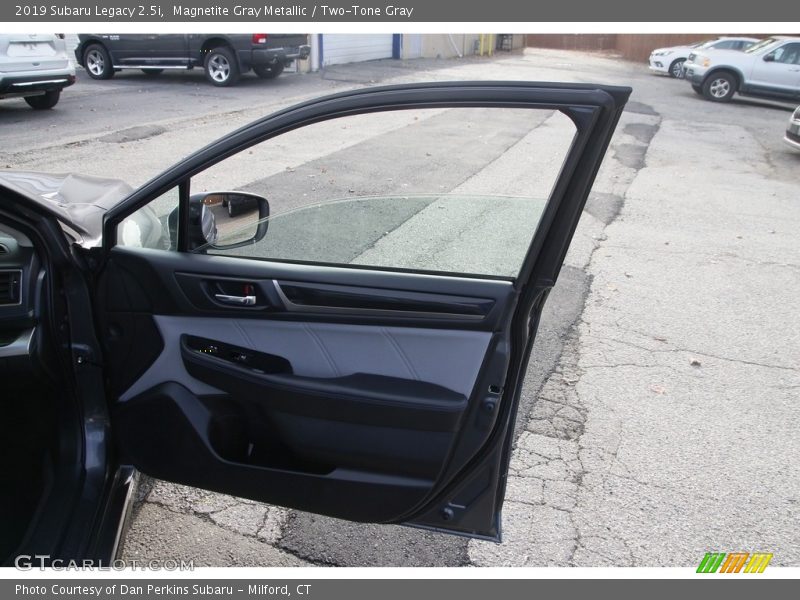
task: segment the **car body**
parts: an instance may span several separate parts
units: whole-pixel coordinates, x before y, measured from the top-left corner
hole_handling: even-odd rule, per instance
[[[109,561],[119,545],[121,524],[137,471],[174,482],[353,521],[397,523],[499,541],[501,511],[519,398],[542,307],[556,280],[600,164],[631,91],[628,87],[525,82],[444,82],[366,88],[311,100],[267,116],[201,149],[134,191],[111,179],[0,172],[0,365],[4,378],[1,467],[9,483],[0,494],[4,506],[0,553],[8,565],[20,556],[45,556],[49,559]],[[514,219],[522,251],[513,276],[485,276],[435,270],[273,258],[250,254],[268,236],[269,210],[266,199],[250,192],[197,191],[199,177],[222,161],[255,156],[252,146],[304,127],[331,124],[329,131],[343,131],[337,119],[397,113],[416,124],[407,111],[465,108],[521,112],[528,123],[532,110],[565,119],[569,129],[549,197],[523,207],[535,210],[539,223]],[[330,234],[346,240],[348,224],[363,213],[335,200],[321,216],[317,204],[284,213],[300,227],[277,246],[314,236],[310,222],[334,223]],[[207,213],[243,196],[258,206],[248,234],[228,216],[224,244]],[[422,152],[418,153],[439,183],[452,163],[435,164]],[[377,198],[380,215],[409,198]],[[413,136],[399,138],[397,152],[407,153]],[[437,120],[430,130],[434,139],[447,138]],[[463,119],[451,119],[452,132],[465,130]],[[434,210],[435,230],[441,232],[442,211]],[[385,239],[387,229],[374,227],[373,239]],[[491,196],[481,206],[494,207],[503,199]],[[486,241],[478,235],[474,247],[483,249]]]
[[[794,111],[792,116],[789,121],[784,138],[784,141],[790,146],[796,150],[800,151],[800,105]]]
[[[780,100],[795,100],[800,98],[800,37],[775,36],[761,41],[742,52],[736,52],[721,50],[703,50],[693,51],[689,56],[684,66],[686,79],[697,93],[712,101],[727,102],[736,94]]]
[[[127,33],[123,34],[79,34],[79,43],[75,50],[76,59],[93,79],[109,79],[120,69],[139,69],[150,75],[157,75],[165,69],[185,69],[202,68],[209,82],[217,86],[234,85],[242,74],[252,70],[261,78],[270,79],[276,77],[294,60],[307,57],[310,51],[305,34],[149,34]]]
[[[57,104],[62,90],[75,82],[75,68],[67,52],[63,34],[0,34],[0,98],[24,98],[29,105],[36,110],[50,109]]]
[[[760,39],[749,37],[720,37],[688,45],[682,45],[655,49],[651,53],[649,59],[649,69],[655,73],[668,75],[674,78],[683,78],[683,66],[690,53],[697,50],[710,49],[722,49],[742,51],[757,43]]]

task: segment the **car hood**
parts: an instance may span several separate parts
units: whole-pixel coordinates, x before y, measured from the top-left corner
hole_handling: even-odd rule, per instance
[[[5,189],[21,195],[36,203],[52,216],[81,236],[80,244],[87,246],[99,245],[102,234],[103,217],[105,212],[117,204],[133,191],[132,187],[120,180],[73,174],[55,174],[25,171],[2,171],[0,175],[0,189]]]
[[[671,52],[673,53],[678,52],[682,52],[687,53],[691,51],[691,48],[687,46],[674,46],[672,47],[667,47],[654,49],[650,54],[657,53]]]
[[[705,49],[696,49],[691,52],[697,56],[714,57],[714,56],[731,57],[743,57],[752,56],[738,50],[713,48],[707,48]]]

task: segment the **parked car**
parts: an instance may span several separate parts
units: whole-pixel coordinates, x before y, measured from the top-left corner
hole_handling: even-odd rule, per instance
[[[689,45],[676,46],[656,49],[651,54],[649,58],[649,67],[652,72],[663,74],[667,74],[674,78],[683,78],[683,65],[691,52],[695,50],[710,49],[724,49],[741,51],[746,49],[758,42],[759,38],[743,37],[719,37]]]
[[[398,523],[497,541],[516,411],[542,308],[555,282],[601,161],[632,89],[617,86],[492,81],[406,84],[349,91],[301,103],[252,123],[199,150],[133,192],[118,180],[0,171],[0,371],[3,380],[0,466],[5,482],[0,494],[0,562],[13,564],[16,556],[48,555],[49,560],[112,559],[137,470],[162,479],[329,516],[363,522]],[[251,253],[269,240],[267,199],[248,192],[201,191],[196,179],[225,159],[256,161],[252,146],[324,121],[382,112],[467,107],[495,110],[558,110],[571,117],[565,159],[548,199],[524,204],[530,223],[503,233],[522,248],[513,276],[489,278],[449,271],[315,262],[311,259],[287,260]],[[324,214],[317,203],[286,213],[297,228],[287,240],[313,236],[313,223],[330,223],[330,234],[341,243],[349,216],[363,217],[364,204],[349,213],[341,202],[330,202]],[[215,224],[207,211],[245,195],[253,207],[249,214]],[[371,197],[378,214],[393,218],[402,198]],[[486,240],[468,228],[461,236],[478,235],[470,246],[481,252]],[[380,239],[387,230],[382,225],[369,230]],[[486,206],[496,206],[499,197],[488,196]],[[431,167],[446,171],[446,160]]]
[[[784,141],[796,150],[800,151],[800,105],[794,111],[792,116],[789,121],[784,138]]]
[[[35,110],[44,110],[53,108],[58,102],[62,90],[75,82],[75,68],[67,52],[63,34],[0,34],[0,98],[24,98],[28,105]]]
[[[79,34],[79,43],[75,51],[77,61],[93,79],[109,79],[118,71],[124,69],[140,69],[148,75],[158,75],[166,69],[185,69],[202,68],[209,82],[216,86],[230,86],[235,84],[243,74],[252,69],[258,77],[269,79],[277,77],[293,60],[306,58],[310,51],[305,34],[132,34]]]
[[[729,102],[737,92],[744,95],[781,100],[795,100],[800,98],[800,37],[776,36],[761,41],[742,52],[709,49],[694,51],[690,54],[685,65],[686,78],[695,92],[712,101]]]

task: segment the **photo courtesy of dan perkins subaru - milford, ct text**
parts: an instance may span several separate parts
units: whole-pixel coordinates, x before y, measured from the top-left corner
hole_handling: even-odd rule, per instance
[[[247,590],[248,595],[273,596],[291,596],[293,592],[300,596],[310,595],[312,584],[274,585],[264,583],[244,585],[237,587],[229,585],[197,584],[188,585],[174,584],[167,584],[157,585],[153,584],[135,585],[114,583],[91,585],[58,583],[46,585],[36,585],[16,584],[14,593],[18,596],[41,596],[49,593],[54,596],[90,596],[101,597],[105,595],[138,596],[146,595],[151,596],[211,596],[232,595],[235,590],[241,593]]]

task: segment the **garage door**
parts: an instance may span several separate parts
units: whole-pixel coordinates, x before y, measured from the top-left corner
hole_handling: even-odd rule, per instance
[[[371,34],[367,35],[357,34],[323,34],[322,39],[322,66],[388,58],[393,58],[393,34]]]

